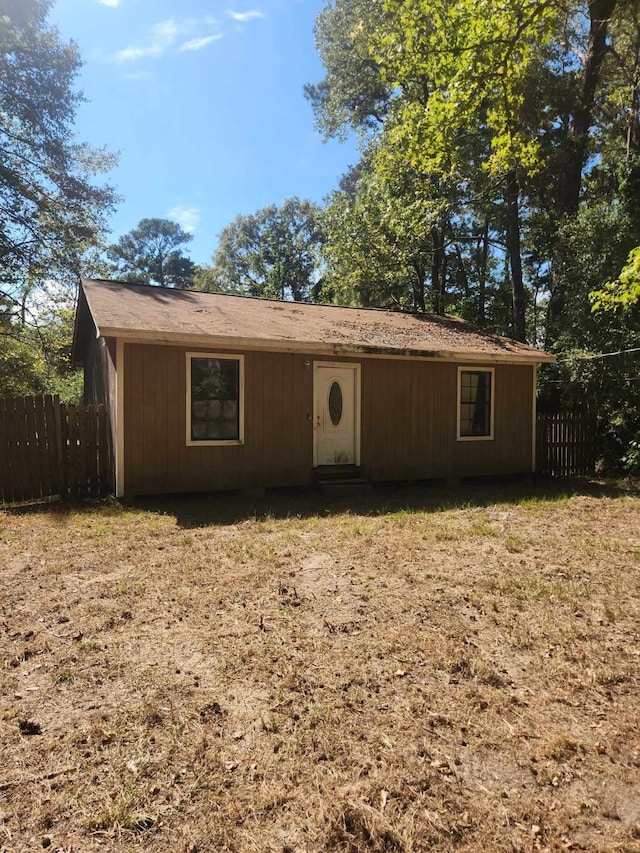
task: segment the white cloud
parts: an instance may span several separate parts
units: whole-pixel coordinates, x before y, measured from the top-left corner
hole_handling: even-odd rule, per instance
[[[264,18],[264,14],[260,11],[256,10],[252,10],[244,12],[236,12],[229,10],[228,14],[234,21],[241,22],[245,22],[250,20]]]
[[[172,208],[168,214],[169,218],[175,221],[187,232],[191,234],[195,233],[200,219],[201,210],[197,207],[189,207],[177,205]]]
[[[112,58],[118,62],[130,62],[146,58],[158,58],[175,45],[179,38],[196,33],[203,25],[209,27],[218,24],[215,18],[200,19],[188,18],[180,21],[172,19],[159,22],[150,29],[146,44],[129,46],[116,53]],[[186,41],[178,47],[180,51],[197,51],[209,44],[222,38],[220,32],[208,35],[197,36]],[[120,2],[120,0],[109,0],[109,2]]]
[[[104,5],[112,8],[116,8],[120,5],[121,1],[122,0],[98,0],[98,2],[102,5]]]
[[[150,31],[148,44],[141,46],[130,46],[120,51],[115,55],[115,59],[120,62],[131,61],[148,57],[159,57],[170,47],[183,30],[183,27],[174,20],[170,19],[158,23],[153,26]]]
[[[214,35],[193,39],[184,43],[179,47],[180,51],[196,51],[201,49],[213,42],[222,39],[222,34],[216,34]]]

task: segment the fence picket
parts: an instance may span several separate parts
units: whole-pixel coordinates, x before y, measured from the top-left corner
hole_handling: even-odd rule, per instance
[[[15,398],[13,401],[13,418],[14,428],[16,432],[16,439],[14,460],[15,462],[14,469],[17,475],[14,479],[13,488],[14,495],[13,500],[21,501],[25,499],[23,495],[28,494],[28,471],[25,446],[26,430],[26,424],[23,398]]]
[[[0,399],[0,502],[8,501],[9,475],[7,453],[6,448],[7,444],[6,415],[6,404],[4,400]]]
[[[63,498],[107,495],[112,488],[113,470],[108,413],[104,406],[64,406],[57,396],[46,395],[42,397],[0,399],[0,503],[22,502],[57,495]]]
[[[537,472],[552,476],[577,476],[593,473],[595,464],[595,425],[593,419],[588,414],[578,413],[563,413],[550,415],[539,413],[537,417]]]
[[[49,481],[47,495],[54,495],[59,493],[61,480],[58,468],[58,444],[54,405],[54,398],[50,395],[45,395],[43,399],[46,439],[46,446],[47,468],[49,472]]]
[[[80,478],[81,476],[78,466],[79,460],[78,445],[79,435],[78,422],[76,416],[76,409],[75,405],[67,405],[62,407],[65,432],[64,450],[66,457],[66,466],[68,474],[68,492],[70,497],[75,498],[78,496]]]
[[[26,432],[24,437],[25,457],[27,467],[28,479],[28,491],[36,498],[41,498],[41,481],[39,459],[39,440],[35,408],[35,398],[25,397],[24,402],[25,422]]]
[[[15,445],[16,437],[19,435],[16,414],[15,399],[5,400],[6,406],[5,410],[7,443],[5,447],[6,457],[7,481],[5,490],[6,500],[11,501],[21,500],[17,495],[17,485],[20,481],[19,458],[19,454]]]
[[[38,397],[34,399],[35,426],[38,439],[37,454],[37,475],[42,494],[46,495],[50,493],[51,482],[50,473],[48,462],[47,443],[45,416],[45,407],[44,398]]]

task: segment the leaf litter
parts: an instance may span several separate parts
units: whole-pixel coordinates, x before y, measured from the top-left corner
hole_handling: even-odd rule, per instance
[[[394,851],[640,851],[640,496],[632,489],[553,491],[520,485],[461,489],[445,505],[432,489],[378,490],[356,507],[306,498],[269,497],[261,507],[203,499],[128,508],[111,505],[0,514],[0,639],[2,650],[0,812],[0,849],[11,853],[46,848],[61,851],[273,851],[279,853]]]

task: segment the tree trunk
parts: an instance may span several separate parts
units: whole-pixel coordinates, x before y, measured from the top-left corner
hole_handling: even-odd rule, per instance
[[[582,173],[586,162],[588,136],[593,120],[593,110],[597,86],[599,81],[601,65],[607,50],[606,39],[610,20],[618,0],[593,0],[589,5],[589,14],[590,22],[588,43],[578,102],[574,113],[571,130],[569,156],[566,166],[560,202],[562,214],[574,214],[578,207],[582,180]]]
[[[484,223],[483,230],[481,236],[481,255],[479,272],[478,307],[478,321],[480,326],[486,325],[486,284],[488,257],[489,241],[489,220],[486,216]]]
[[[588,136],[593,120],[593,111],[597,87],[600,77],[600,69],[607,50],[606,40],[610,21],[618,0],[593,0],[589,4],[589,35],[578,101],[574,114],[568,143],[564,173],[561,177],[558,205],[559,218],[571,216],[577,212],[579,205],[583,174],[588,152]],[[548,308],[548,339],[553,339],[558,322],[564,311],[565,297],[564,284],[559,281],[554,282],[552,269],[552,285]],[[561,248],[558,244],[556,248],[556,255],[560,254]]]
[[[522,268],[520,234],[519,205],[519,186],[516,171],[512,171],[507,175],[506,196],[507,220],[507,246],[511,273],[513,294],[512,301],[513,337],[522,342],[526,342],[525,316],[525,295]]]
[[[443,305],[441,280],[444,257],[444,248],[442,236],[438,228],[434,226],[431,230],[432,248],[431,289],[431,300],[434,313],[440,314],[443,313]]]
[[[413,285],[413,298],[414,310],[420,312],[426,312],[425,295],[425,270],[418,264],[414,264],[413,267],[415,277]]]

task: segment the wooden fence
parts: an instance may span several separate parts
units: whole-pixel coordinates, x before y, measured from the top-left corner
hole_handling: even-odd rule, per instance
[[[586,475],[594,473],[596,455],[595,424],[593,417],[587,414],[576,413],[544,414],[538,413],[537,418],[537,473],[553,476],[571,476]]]
[[[0,399],[0,503],[24,502],[52,496],[59,496],[63,499],[81,497],[96,497],[107,494],[112,490],[113,474],[111,439],[107,412],[104,406],[64,405],[54,395],[38,397]]]

